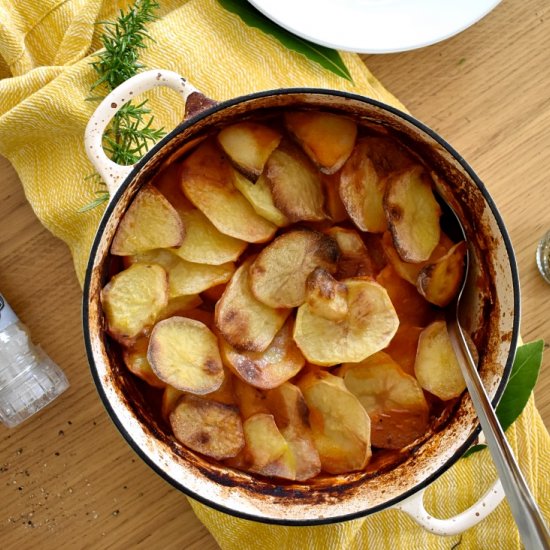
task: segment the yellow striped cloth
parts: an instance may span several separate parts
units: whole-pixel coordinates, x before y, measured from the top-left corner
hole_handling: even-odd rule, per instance
[[[83,132],[95,104],[85,101],[96,75],[89,65],[92,54],[98,50],[100,29],[94,22],[113,18],[117,10],[130,2],[103,0],[0,0],[0,153],[9,159],[19,174],[27,197],[38,217],[49,230],[68,244],[73,255],[77,277],[82,282],[91,244],[101,213],[101,208],[82,214],[76,211],[95,198],[93,184],[84,178],[94,171],[84,153]],[[297,54],[288,51],[272,38],[246,26],[235,16],[223,10],[215,0],[166,0],[161,2],[160,19],[149,26],[154,40],[142,56],[146,67],[171,69],[183,75],[208,96],[221,100],[265,89],[294,86],[307,86],[349,90],[404,108],[369,72],[358,57],[352,54],[343,54],[343,58],[353,77],[353,84],[328,72]],[[224,549],[326,549],[481,549],[506,550],[520,548],[519,538],[507,505],[503,504],[487,519],[461,536],[442,538],[426,533],[401,512],[385,511],[365,519],[327,526],[304,528],[263,525],[227,516],[191,501],[194,511]],[[455,465],[427,491],[426,504],[429,511],[439,517],[448,517],[465,509],[484,491],[495,474],[488,453],[484,451]],[[550,439],[531,399],[521,418],[507,433],[529,483],[548,518],[550,514]],[[151,102],[158,124],[168,128],[175,126],[183,114],[179,99],[170,91],[157,91],[151,95]]]

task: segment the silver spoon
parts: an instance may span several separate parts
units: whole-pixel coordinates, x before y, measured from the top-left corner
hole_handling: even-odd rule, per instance
[[[524,545],[527,550],[543,550],[550,549],[550,532],[520,470],[483,385],[474,360],[468,346],[459,320],[460,302],[468,278],[469,262],[469,252],[467,251],[465,261],[465,272],[461,288],[454,301],[446,308],[446,320],[450,339],[483,431],[486,441]],[[447,204],[449,213],[453,215],[465,241],[468,243],[463,225],[452,208]]]

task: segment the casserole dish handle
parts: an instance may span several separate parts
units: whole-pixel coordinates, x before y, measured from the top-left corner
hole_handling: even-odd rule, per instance
[[[185,119],[216,103],[202,94],[184,78],[174,72],[166,70],[150,70],[138,74],[121,84],[104,98],[90,118],[85,131],[85,150],[90,160],[108,188],[111,200],[125,179],[134,169],[135,165],[119,165],[108,158],[104,152],[102,142],[105,129],[114,116],[124,105],[144,92],[157,87],[168,87],[180,94],[185,104]]]
[[[445,519],[434,518],[424,507],[423,499],[426,488],[419,491],[393,507],[393,508],[406,513],[417,523],[426,530],[434,534],[442,536],[449,536],[459,534],[474,526],[494,511],[504,498],[504,492],[500,481],[498,478],[487,492],[475,503],[469,508],[456,516]]]

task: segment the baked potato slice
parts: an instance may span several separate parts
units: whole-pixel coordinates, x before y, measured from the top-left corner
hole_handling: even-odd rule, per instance
[[[238,377],[234,377],[233,384],[234,395],[242,417],[245,420],[257,414],[271,414],[271,412],[267,405],[266,396],[266,392],[252,386]]]
[[[175,438],[191,449],[195,451],[215,459],[220,460],[236,456],[244,446],[245,442],[242,422],[237,407],[221,403],[208,399],[184,393],[179,399],[175,408],[170,414],[169,419]]]
[[[458,292],[463,281],[465,266],[465,258],[467,250],[467,243],[463,241],[453,246],[442,258],[422,268],[418,275],[416,286],[420,294],[424,296],[426,300],[440,307],[445,307],[451,302]]]
[[[422,389],[414,377],[406,374],[390,356],[383,352],[378,352],[361,362],[343,364],[336,373],[343,378],[346,388],[357,397],[371,419],[371,444],[376,447],[388,449],[400,449],[410,444],[425,433],[428,427],[429,408]]]
[[[228,284],[221,298],[217,303],[215,309],[215,320],[217,328],[225,340],[234,348],[241,351],[247,351],[262,352],[266,350],[290,313],[291,309],[275,309],[258,300],[254,295],[251,289],[249,279],[249,270],[253,258],[249,258],[239,267]]]
[[[290,308],[301,305],[305,301],[306,287],[306,280],[310,273],[317,267],[322,267],[330,272],[335,272],[338,256],[338,248],[335,241],[325,234],[311,230],[300,229],[290,231],[278,237],[263,249],[251,265],[249,275],[251,289],[255,297],[263,303],[274,308]]]
[[[460,396],[466,387],[464,379],[450,340],[445,321],[435,321],[423,330],[419,337],[418,348],[415,363],[415,376],[422,388],[435,395],[441,400],[446,401]]]
[[[154,179],[152,183],[154,187],[160,191],[181,216],[185,212],[195,209],[192,203],[184,195],[179,184],[181,177],[181,163],[173,163],[161,171]]]
[[[229,281],[235,270],[234,262],[230,262],[219,265],[213,265],[188,262],[184,260],[178,259],[178,263],[169,271],[169,292],[170,298],[187,295],[197,294],[207,289]]]
[[[339,282],[323,268],[318,267],[306,278],[306,301],[312,314],[334,321],[341,321],[346,317],[348,310],[347,296],[348,292],[347,286],[343,283]]]
[[[314,443],[319,455],[323,471],[334,474],[344,473],[364,469],[371,456],[371,446],[370,441],[371,423],[368,415],[359,401],[346,387],[342,379],[327,372],[319,369],[311,372],[300,378],[297,383],[303,395],[309,411],[309,419]]]
[[[175,316],[158,322],[151,333],[147,354],[147,358],[153,370],[159,379],[179,390],[199,394],[206,394],[216,390],[221,386],[224,376],[223,366],[219,353],[216,337],[204,323],[188,318]]]
[[[143,380],[149,385],[155,388],[163,388],[167,385],[157,377],[153,371],[147,359],[148,337],[142,337],[129,347],[124,348],[122,353],[124,362],[128,369],[135,375]]]
[[[228,368],[244,381],[252,386],[262,389],[270,389],[278,386],[297,374],[305,364],[305,359],[296,345],[292,337],[293,319],[287,319],[287,321],[275,336],[265,351],[261,352],[238,351],[221,338],[219,343],[222,360]]]
[[[357,126],[354,121],[344,116],[318,111],[295,111],[285,113],[284,118],[286,127],[314,163],[325,173],[332,174],[341,168],[352,152],[357,134]]]
[[[330,366],[345,362],[358,362],[388,346],[399,325],[398,317],[386,290],[379,284],[371,280],[356,278],[343,281],[348,291],[347,301],[348,312],[345,318],[339,321],[330,320],[313,313],[307,303],[298,308],[294,332],[294,339],[307,360],[315,365]]]
[[[220,265],[229,262],[236,261],[248,245],[245,241],[227,235],[219,231],[200,210],[195,208],[182,213],[181,217],[186,229],[186,234],[181,245],[173,251],[177,255],[184,260],[191,262],[213,265]]]
[[[183,160],[181,174],[181,187],[186,196],[212,223],[220,232],[235,238],[248,242],[266,242],[275,234],[276,226],[257,214],[251,205],[235,186],[235,180],[238,173],[221,150],[214,139],[208,139],[203,142]]]
[[[177,211],[163,195],[150,184],[141,189],[123,216],[118,226],[112,242],[110,250],[111,254],[119,256],[128,256],[156,248],[173,247],[181,245],[185,234],[184,226]]]
[[[170,423],[170,415],[175,408],[181,396],[185,393],[167,384],[165,384],[164,390],[162,395],[161,406],[161,413],[163,418],[166,422]]]
[[[101,291],[101,302],[106,318],[107,332],[114,338],[122,343],[128,343],[133,341],[154,323],[158,315],[168,303],[168,280],[166,270],[158,265],[137,263],[113,276],[109,282]]]
[[[414,368],[419,338],[423,328],[402,323],[399,327],[394,337],[388,346],[384,350],[402,369],[407,374],[414,376]]]
[[[174,297],[169,299],[166,305],[159,313],[156,318],[155,322],[175,316],[187,316],[188,313],[201,305],[202,301],[201,297],[197,294],[191,294],[189,295],[185,295]]]
[[[434,196],[432,180],[423,167],[418,165],[388,177],[386,191],[384,199],[384,207],[396,250],[403,261],[410,262],[420,262],[428,260],[440,240],[440,228],[439,219],[441,215],[441,209]]]
[[[340,172],[330,175],[322,174],[322,181],[325,198],[325,208],[328,218],[334,223],[339,223],[348,219],[348,213],[340,197],[339,186],[340,188]]]
[[[302,221],[322,221],[326,216],[323,208],[324,198],[321,176],[309,160],[300,150],[288,143],[283,142],[273,152],[267,161],[264,170],[266,181],[270,189],[274,205],[291,223]]]
[[[282,136],[280,132],[266,125],[250,121],[243,121],[223,128],[218,134],[217,138],[222,148],[237,168],[247,177],[254,180],[262,173],[265,163],[272,152],[278,146]]]
[[[355,277],[370,276],[374,273],[374,269],[371,257],[360,235],[355,230],[342,228],[343,227],[334,226],[325,232],[337,242],[340,253],[336,274],[336,278],[340,280]]]

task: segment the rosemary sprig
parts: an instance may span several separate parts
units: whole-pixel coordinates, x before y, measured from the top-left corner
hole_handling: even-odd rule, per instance
[[[105,28],[101,40],[103,47],[91,64],[98,76],[90,89],[95,95],[87,99],[93,101],[101,100],[111,91],[144,67],[139,61],[139,52],[147,47],[146,42],[152,39],[146,31],[146,24],[156,19],[155,11],[160,7],[155,0],[138,0],[125,12],[121,10],[116,21],[104,21],[98,22]],[[149,115],[151,111],[146,107],[147,99],[138,104],[130,102],[124,105],[115,115],[104,135],[104,148],[113,161],[122,165],[130,165],[135,163],[143,156],[150,146],[165,135],[164,128],[156,129],[152,126],[154,117]],[[84,212],[94,208],[107,201],[109,196],[104,183],[95,173],[95,176],[102,186],[96,192],[97,198],[89,204],[83,207],[79,212]]]

